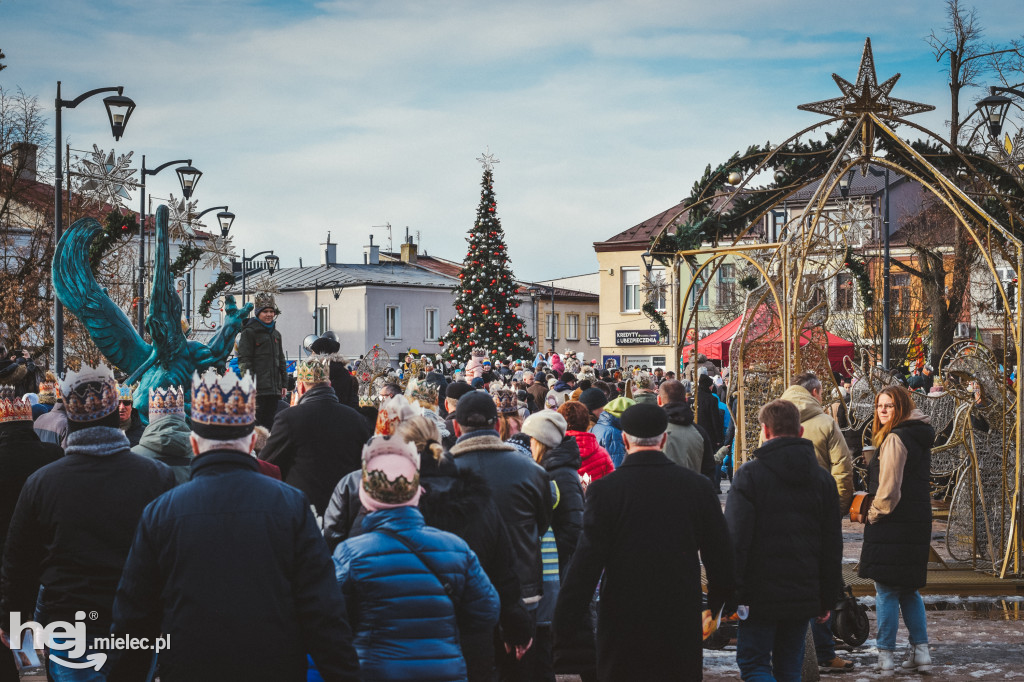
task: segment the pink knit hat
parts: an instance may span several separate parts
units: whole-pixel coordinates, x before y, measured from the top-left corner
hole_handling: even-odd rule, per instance
[[[420,456],[414,443],[405,441],[400,437],[374,436],[364,447],[362,453],[362,481],[359,491],[359,497],[362,504],[369,512],[405,506],[417,506],[422,490],[419,481]]]

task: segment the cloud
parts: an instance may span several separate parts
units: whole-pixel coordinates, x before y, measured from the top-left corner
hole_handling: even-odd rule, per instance
[[[516,274],[536,279],[597,269],[591,246],[682,200],[707,163],[716,164],[753,142],[778,141],[815,121],[795,105],[837,95],[831,72],[854,78],[865,34],[872,36],[880,77],[905,72],[893,95],[944,104],[944,78],[920,37],[943,22],[941,2],[826,4],[811,0],[688,2],[661,0],[478,3],[462,1],[308,2],[245,0],[116,0],[100,5],[69,0],[0,3],[0,20],[13,28],[4,44],[10,68],[2,75],[48,101],[58,78],[77,93],[103,84],[122,84],[139,105],[118,151],[134,150],[153,164],[189,155],[205,173],[197,195],[202,206],[228,203],[237,215],[234,242],[252,251],[274,248],[287,265],[316,260],[316,245],[330,229],[343,257],[355,260],[372,227],[390,221],[397,237],[408,224],[432,253],[460,260],[479,197],[480,166],[474,161],[487,144],[497,154],[496,191]],[[65,130],[77,148],[110,147],[99,105],[91,102],[65,117]],[[1005,29],[996,18],[1013,11],[1017,3],[1000,0],[984,7],[995,40]],[[149,181],[154,195],[164,196],[175,188],[169,171]],[[921,121],[939,128],[942,115]]]

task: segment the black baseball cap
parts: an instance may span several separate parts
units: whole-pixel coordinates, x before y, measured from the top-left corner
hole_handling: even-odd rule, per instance
[[[667,414],[663,408],[652,402],[645,402],[632,405],[623,412],[620,418],[621,429],[626,433],[637,438],[650,438],[661,436],[667,429],[668,422]]]
[[[493,399],[488,392],[477,390],[472,390],[459,398],[455,412],[455,420],[460,426],[469,427],[484,427],[493,426],[497,419],[497,410]]]

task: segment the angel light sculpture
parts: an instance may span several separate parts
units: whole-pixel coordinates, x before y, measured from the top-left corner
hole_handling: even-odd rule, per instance
[[[158,206],[156,213],[156,250],[150,306],[145,325],[152,343],[145,341],[125,314],[96,282],[89,261],[90,245],[102,228],[92,217],[78,220],[62,235],[52,261],[52,277],[55,293],[64,306],[82,322],[93,342],[111,364],[128,375],[127,384],[138,384],[133,403],[144,421],[148,421],[148,389],[175,386],[191,386],[192,372],[202,373],[211,366],[222,371],[243,323],[253,308],[250,302],[239,311],[233,296],[225,297],[225,319],[220,329],[208,345],[186,338],[181,325],[182,303],[174,288],[171,274],[167,206]],[[186,411],[190,411],[190,393],[185,391]]]

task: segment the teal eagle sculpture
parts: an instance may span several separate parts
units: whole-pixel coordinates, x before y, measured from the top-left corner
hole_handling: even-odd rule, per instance
[[[132,402],[144,420],[148,423],[148,395],[151,388],[179,386],[185,389],[186,410],[190,411],[190,390],[193,371],[201,374],[211,366],[223,370],[237,335],[253,307],[251,302],[239,310],[232,295],[225,298],[225,318],[220,329],[207,345],[186,338],[181,325],[182,302],[175,290],[170,270],[168,211],[167,206],[158,206],[156,213],[156,250],[150,306],[145,325],[152,341],[148,343],[142,338],[125,314],[96,282],[89,261],[90,245],[102,228],[92,217],[78,220],[62,235],[52,261],[52,278],[55,294],[65,307],[83,323],[94,343],[112,365],[128,375],[127,384],[139,383]]]

